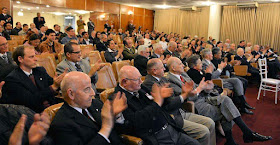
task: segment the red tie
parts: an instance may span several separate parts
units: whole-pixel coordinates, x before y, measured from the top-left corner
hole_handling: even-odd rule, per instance
[[[35,86],[36,86],[36,84],[35,79],[33,74],[30,74],[29,77]]]
[[[183,83],[185,83],[185,82],[184,78],[180,75],[180,78]]]

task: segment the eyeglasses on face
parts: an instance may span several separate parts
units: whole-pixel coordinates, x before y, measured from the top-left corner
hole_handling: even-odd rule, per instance
[[[137,81],[141,81],[141,77],[137,78],[139,79],[135,79],[125,78],[127,80]]]
[[[81,51],[77,51],[75,52],[71,52],[69,53],[73,53],[77,54],[81,53]]]

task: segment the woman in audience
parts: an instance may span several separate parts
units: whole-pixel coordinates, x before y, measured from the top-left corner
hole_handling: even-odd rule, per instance
[[[161,35],[159,43],[162,47],[164,51],[165,50],[167,49],[167,41],[166,43],[165,38],[166,37],[162,36]]]
[[[29,38],[27,39],[29,40],[24,43],[25,46],[33,46],[35,49],[35,54],[37,55],[41,54],[41,52],[39,48],[40,40],[39,36],[36,34],[31,34]]]
[[[97,31],[94,39],[93,40],[94,45],[95,44],[100,43],[101,32],[99,31]]]

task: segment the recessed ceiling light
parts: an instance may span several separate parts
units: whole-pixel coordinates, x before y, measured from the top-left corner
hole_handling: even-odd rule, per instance
[[[201,2],[201,5],[207,5],[205,6],[215,5],[217,3],[209,1],[204,1],[206,2]]]
[[[23,9],[20,9],[20,11],[23,11]]]
[[[30,10],[30,8],[27,8],[27,10]]]
[[[41,12],[44,13],[46,12]]]
[[[19,15],[17,16],[23,16],[23,12],[18,11],[20,12],[16,13]]]
[[[20,1],[16,1],[17,4],[20,4]]]
[[[80,10],[76,10],[75,12],[79,14],[85,14],[90,13],[88,11]]]
[[[48,5],[46,5],[46,7],[51,7]]]
[[[39,9],[39,7],[36,7],[36,9]]]
[[[173,6],[167,5],[157,5],[154,7],[164,9],[171,8]]]

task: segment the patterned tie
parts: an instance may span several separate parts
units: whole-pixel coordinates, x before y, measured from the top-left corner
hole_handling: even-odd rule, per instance
[[[85,109],[82,109],[82,111],[83,115],[92,120],[89,116]]]
[[[75,63],[76,70],[80,72],[84,72],[83,71],[81,67],[78,63]]]
[[[35,80],[34,75],[32,74],[30,74],[29,77],[31,81],[32,81],[35,86],[37,86]]]
[[[3,55],[2,58],[6,61],[4,62],[8,63],[8,59],[6,55]]]
[[[186,82],[182,76],[180,74],[180,80],[183,82],[181,83],[185,83]]]

